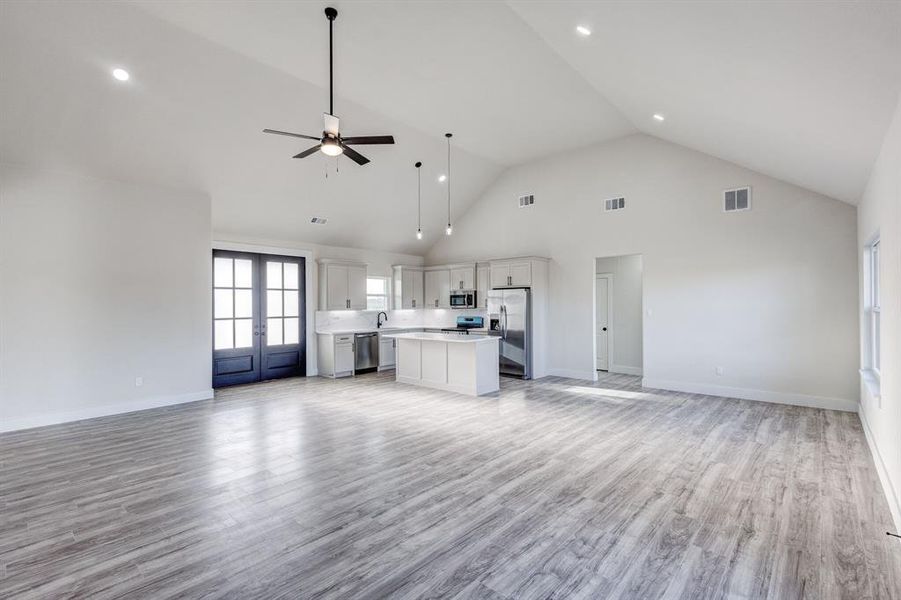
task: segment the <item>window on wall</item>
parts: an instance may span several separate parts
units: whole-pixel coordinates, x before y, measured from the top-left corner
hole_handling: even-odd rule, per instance
[[[880,350],[881,336],[881,311],[880,288],[880,243],[878,239],[868,247],[866,268],[868,301],[867,306],[869,368],[878,375],[881,367],[881,354]]]
[[[387,278],[381,277],[367,277],[367,310],[388,310],[388,282]]]

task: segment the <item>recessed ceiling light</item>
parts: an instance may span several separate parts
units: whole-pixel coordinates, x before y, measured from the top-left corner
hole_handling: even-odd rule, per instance
[[[442,174],[438,176],[438,182],[442,183],[446,181],[447,178],[446,175]]]
[[[116,68],[111,72],[114,78],[120,81],[128,81],[130,77],[129,73],[125,70],[121,68]]]
[[[580,25],[576,26],[576,31],[580,34],[584,36],[588,36],[591,35],[591,30],[587,27],[583,25]]]
[[[664,116],[658,113],[659,114],[654,114],[653,117],[656,120],[661,122],[665,120]]]

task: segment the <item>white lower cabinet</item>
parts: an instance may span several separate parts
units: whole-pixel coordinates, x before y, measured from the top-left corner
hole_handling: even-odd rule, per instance
[[[339,377],[352,376],[354,372],[355,358],[353,334],[319,334],[318,339],[318,368],[320,376],[331,377]]]
[[[396,341],[394,339],[382,338],[380,336],[379,349],[379,369],[394,367],[396,363],[395,350]]]

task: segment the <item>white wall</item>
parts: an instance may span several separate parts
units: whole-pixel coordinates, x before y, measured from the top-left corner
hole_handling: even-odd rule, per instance
[[[430,264],[495,256],[537,255],[550,257],[550,371],[592,377],[592,327],[595,256],[643,254],[644,374],[648,385],[734,396],[856,410],[859,393],[857,383],[856,213],[854,207],[703,154],[645,135],[636,135],[507,170],[455,224],[453,236],[437,243],[425,257]],[[722,189],[747,184],[753,185],[753,211],[723,214]],[[625,195],[627,205],[624,211],[604,213],[603,200]],[[518,195],[536,193],[536,206],[517,209]],[[723,376],[714,375],[716,366],[724,367]]]
[[[613,274],[613,290],[612,321],[609,333],[612,344],[612,352],[608,362],[608,371],[614,373],[623,373],[637,375],[642,374],[642,259],[639,254],[626,256],[598,258],[596,262],[596,274]]]
[[[54,173],[0,164],[0,430],[11,430],[211,397],[210,199],[203,195]],[[138,376],[143,377],[143,387],[134,385]]]
[[[861,415],[897,528],[901,529],[901,404],[901,101],[900,101],[858,209],[858,258],[861,276],[860,283],[861,357],[865,356],[863,276],[863,248],[878,234],[880,238],[881,262],[882,347],[880,397],[875,396],[866,384],[861,382]],[[863,357],[860,365],[866,366]]]

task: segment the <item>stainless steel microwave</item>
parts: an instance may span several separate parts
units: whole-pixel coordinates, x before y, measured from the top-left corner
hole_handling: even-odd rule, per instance
[[[476,290],[455,290],[450,293],[450,307],[453,309],[471,309],[476,308]]]

